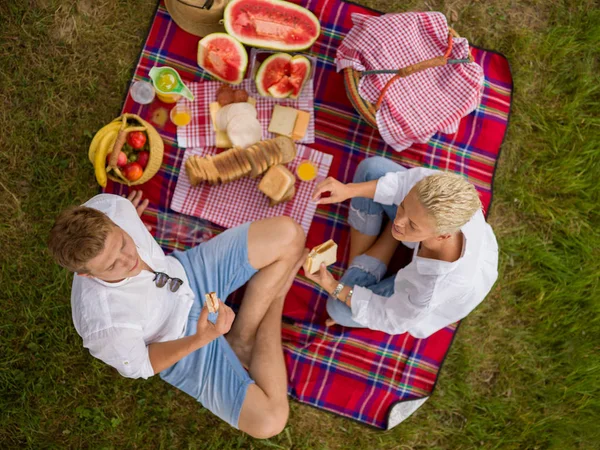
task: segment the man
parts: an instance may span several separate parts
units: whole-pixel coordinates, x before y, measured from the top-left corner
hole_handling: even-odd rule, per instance
[[[303,229],[289,217],[270,218],[233,228],[190,250],[166,256],[139,219],[147,204],[139,191],[131,193],[128,199],[108,194],[97,195],[82,206],[62,211],[49,234],[49,250],[60,265],[75,273],[71,299],[74,324],[90,353],[118,370],[124,377],[147,378],[159,373],[162,378],[195,398],[209,410],[233,426],[257,438],[269,438],[283,430],[288,418],[287,379],[281,344],[281,318],[284,298],[306,256]],[[208,313],[204,295],[214,291],[221,300],[247,282],[246,290],[237,318],[228,306],[219,301],[218,313]]]
[[[385,158],[376,157],[363,160],[358,166],[353,183],[344,184],[330,177],[317,185],[312,199],[321,204],[341,202],[351,197],[348,221],[351,227],[349,268],[338,282],[324,266],[314,275],[305,272],[307,277],[319,285],[331,295],[326,306],[330,316],[327,325],[339,324],[350,327],[365,327],[393,334],[408,333],[417,338],[425,338],[439,330],[465,317],[484,299],[497,279],[498,247],[492,228],[486,223],[476,188],[460,175],[423,168],[407,169]],[[389,264],[400,242],[413,249],[413,261],[394,275],[384,279]],[[384,217],[388,219],[387,225],[383,226]]]

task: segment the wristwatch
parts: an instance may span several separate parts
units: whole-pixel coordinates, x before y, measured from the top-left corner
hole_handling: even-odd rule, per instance
[[[353,293],[353,289],[351,288],[344,302],[346,305],[346,306],[350,307],[351,304],[350,303]]]
[[[341,292],[344,287],[345,286],[341,283],[339,283],[334,290],[332,294],[332,297],[333,295],[334,299],[338,299],[338,296],[340,292]]]

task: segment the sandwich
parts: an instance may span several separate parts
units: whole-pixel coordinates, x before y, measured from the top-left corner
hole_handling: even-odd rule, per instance
[[[271,201],[271,206],[288,200],[292,198],[295,192],[292,188],[294,187],[296,180],[295,176],[285,167],[281,165],[273,165],[266,173],[258,185],[258,189],[266,195]]]
[[[307,270],[310,274],[314,274],[319,270],[321,263],[325,263],[326,267],[336,262],[337,250],[337,244],[331,239],[324,243],[313,248],[309,254],[306,263]]]
[[[215,292],[211,292],[207,294],[205,294],[206,303],[209,313],[215,313],[218,311],[219,307],[219,300]]]

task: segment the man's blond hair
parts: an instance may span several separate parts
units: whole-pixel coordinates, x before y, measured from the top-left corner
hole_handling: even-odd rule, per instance
[[[108,234],[115,225],[105,214],[95,209],[83,206],[67,208],[57,218],[48,238],[48,245],[50,252],[57,263],[72,272],[85,273],[90,272],[85,268],[86,263],[101,253],[104,248],[105,242]]]
[[[428,212],[435,220],[438,234],[444,234],[453,233],[457,231],[472,218],[475,213],[482,207],[480,199],[475,187],[462,176],[451,173],[440,173],[423,178],[414,187],[419,199]]]

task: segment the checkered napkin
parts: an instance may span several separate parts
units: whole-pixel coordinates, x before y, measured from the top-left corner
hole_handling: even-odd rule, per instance
[[[395,81],[387,91],[380,109],[376,115],[377,125],[382,138],[397,151],[403,150],[415,143],[427,143],[436,132],[455,133],[462,118],[471,112],[479,105],[483,91],[483,69],[476,63],[446,65],[428,69]],[[448,45],[448,26],[444,15],[436,12],[389,14],[378,17],[356,14],[352,15],[353,27],[339,47],[336,55],[337,71],[349,67],[359,71],[403,68],[444,54]],[[359,84],[359,95],[375,105],[387,81],[394,76],[393,73],[363,76]],[[452,50],[449,59],[467,59],[469,55],[468,40],[454,37]]]
[[[185,127],[178,127],[177,132],[178,146],[185,148],[213,147],[217,144],[209,112],[209,104],[216,101],[216,93],[222,82],[206,81],[187,84],[194,96],[194,100],[191,102],[185,99],[179,101],[191,106],[192,111],[192,122]],[[297,99],[286,99],[282,100],[258,96],[253,79],[245,79],[239,87],[247,91],[251,97],[256,98],[256,107],[258,119],[262,126],[263,139],[269,139],[275,137],[268,129],[274,105],[288,106],[311,113],[309,123],[304,139],[296,142],[308,144],[314,143],[315,136],[314,115],[314,97],[312,80],[308,80]]]
[[[295,171],[300,162],[310,159],[318,168],[318,175],[316,179],[310,182],[297,181],[296,186],[296,193],[291,201],[270,208],[268,198],[258,190],[259,178],[252,179],[248,177],[225,184],[212,186],[207,183],[203,183],[195,187],[191,186],[185,169],[185,162],[189,156],[194,155],[203,156],[216,153],[215,149],[187,149],[182,162],[180,173],[170,206],[174,210],[181,213],[206,219],[226,228],[231,228],[247,222],[280,215],[284,215],[294,218],[303,228],[307,235],[309,230],[317,205],[309,200],[317,182],[327,176],[332,160],[332,156],[302,145],[297,145],[297,156],[292,162],[286,165],[291,171]]]

